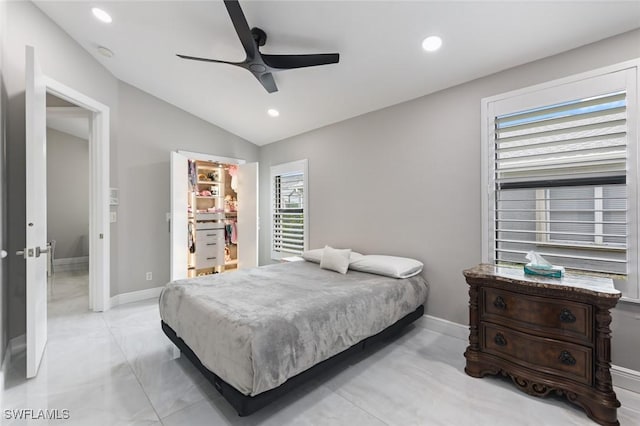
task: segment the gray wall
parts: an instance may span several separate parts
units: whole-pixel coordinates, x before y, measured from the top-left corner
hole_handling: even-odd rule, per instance
[[[468,324],[468,290],[461,271],[481,262],[480,103],[482,98],[627,60],[640,57],[640,30],[623,35],[505,71],[408,102],[361,116],[263,147],[260,153],[260,195],[262,200],[269,200],[269,166],[304,158],[309,158],[309,235],[311,249],[327,244],[368,253],[384,253],[417,258],[426,264],[424,274],[431,287],[426,313],[460,324]],[[640,306],[622,302],[614,314],[613,360],[615,364],[640,371],[637,349],[640,339]],[[269,203],[261,203],[261,264],[269,263]]]
[[[178,149],[244,159],[250,162],[258,160],[258,147],[244,140],[143,92],[123,82],[118,84],[120,100],[118,126],[119,149],[117,159],[120,204],[116,209],[118,217],[117,227],[120,240],[114,247],[118,254],[118,271],[112,282],[111,294],[116,294],[164,285],[169,281],[170,249],[169,230],[166,215],[170,210],[170,151]],[[152,272],[153,281],[145,281],[145,272]]]
[[[47,132],[47,239],[56,241],[55,258],[59,259],[89,256],[89,244],[88,240],[89,226],[89,151],[88,140],[49,128]]]
[[[6,0],[0,0],[0,249],[7,249],[6,239],[7,219],[6,208],[7,204],[6,195],[6,140],[5,136],[7,103],[7,97],[5,83],[5,68],[4,61],[5,39],[6,17]],[[2,370],[3,360],[8,338],[8,322],[7,318],[8,312],[8,271],[6,259],[0,259],[0,370]]]

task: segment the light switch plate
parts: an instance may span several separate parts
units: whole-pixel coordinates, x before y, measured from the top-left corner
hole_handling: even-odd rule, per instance
[[[117,222],[117,212],[115,211],[111,211],[110,214],[110,223],[114,223]]]

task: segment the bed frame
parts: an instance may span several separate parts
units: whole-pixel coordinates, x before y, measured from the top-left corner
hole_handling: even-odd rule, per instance
[[[162,329],[169,338],[205,377],[234,408],[240,416],[247,416],[262,408],[289,391],[317,376],[348,358],[364,350],[377,342],[387,339],[409,324],[424,315],[424,306],[420,305],[414,312],[410,313],[377,334],[367,338],[353,346],[321,362],[291,378],[276,388],[267,391],[254,396],[248,396],[243,394],[206,368],[201,362],[197,356],[181,338],[177,336],[174,330],[161,320]]]

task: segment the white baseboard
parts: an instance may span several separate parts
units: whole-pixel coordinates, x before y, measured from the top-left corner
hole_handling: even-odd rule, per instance
[[[446,335],[464,340],[468,340],[469,336],[469,328],[468,326],[456,323],[440,318],[429,315],[424,315],[424,319],[423,326],[433,331],[439,332]]]
[[[53,263],[54,271],[74,271],[79,270],[88,269],[89,261],[89,256],[81,256],[83,257],[66,258],[54,259]]]
[[[113,296],[110,300],[110,307],[112,308],[119,305],[129,303],[145,300],[153,298],[158,298],[164,286],[160,286],[162,287],[157,287],[148,289],[125,293]]]
[[[612,365],[611,369],[611,373],[613,380],[614,385],[618,387],[626,389],[640,394],[640,372],[635,370],[628,369],[620,366]]]
[[[460,339],[467,340],[469,336],[469,326],[456,323],[440,318],[428,315],[424,315],[422,325],[427,329]],[[640,394],[640,372],[615,365],[612,365],[611,370],[612,379],[615,386],[635,392]]]

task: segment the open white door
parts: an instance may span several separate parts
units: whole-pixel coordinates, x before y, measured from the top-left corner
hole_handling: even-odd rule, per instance
[[[171,152],[171,181],[170,198],[171,202],[170,225],[170,237],[171,241],[170,250],[170,279],[172,280],[187,278],[188,252],[188,231],[187,227],[188,221],[188,158],[176,152]]]
[[[258,266],[258,232],[259,228],[258,223],[258,163],[246,163],[238,166],[238,260],[238,268],[250,268]]]
[[[24,253],[26,264],[26,378],[36,377],[47,340],[47,240],[46,137],[46,82],[37,62],[33,46],[26,46],[26,145],[26,246]]]

